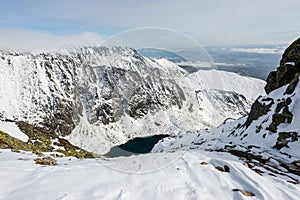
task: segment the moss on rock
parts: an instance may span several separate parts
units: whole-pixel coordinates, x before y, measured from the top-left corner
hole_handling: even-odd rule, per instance
[[[2,131],[0,131],[0,147],[4,149],[10,149],[18,151],[21,150],[33,152],[33,153],[37,152],[41,152],[46,149],[44,149],[39,146],[36,146],[32,144],[28,143],[26,143],[20,140],[10,136],[10,135]]]
[[[56,134],[42,128],[23,122],[16,122],[22,132],[29,136],[28,142],[24,142],[18,139],[13,137],[6,133],[0,130],[0,148],[5,149],[11,149],[15,151],[19,151],[22,150],[31,152],[39,156],[43,156],[42,152],[58,152],[62,153],[66,156],[73,156],[79,158],[96,158],[96,155],[71,144],[70,142],[57,136]],[[57,142],[52,144],[52,140],[56,140]]]

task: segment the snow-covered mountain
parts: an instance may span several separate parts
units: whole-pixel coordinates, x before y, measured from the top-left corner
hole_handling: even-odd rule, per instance
[[[58,137],[63,138],[82,148],[95,153],[103,153],[108,151],[112,146],[123,143],[134,137],[166,133],[171,134],[202,129],[219,125],[227,118],[239,118],[248,113],[251,104],[259,94],[263,94],[264,81],[240,76],[236,74],[222,71],[214,70],[207,71],[203,70],[190,74],[171,62],[164,59],[153,59],[142,56],[132,49],[117,47],[83,47],[61,52],[36,54],[32,53],[20,53],[1,51],[0,60],[0,120],[16,122],[22,131],[30,132],[29,127],[33,126],[46,131],[48,136],[52,139]]]
[[[100,157],[96,159],[80,159],[61,157],[57,153],[43,152],[45,155],[55,157],[57,166],[41,166],[33,163],[41,159],[28,152],[15,153],[8,150],[1,150],[0,163],[1,183],[0,199],[7,199],[163,199],[298,199],[300,191],[299,156],[299,83],[300,39],[286,50],[279,69],[269,75],[266,86],[267,95],[261,91],[264,83],[259,81],[231,73],[214,70],[210,71],[201,71],[188,75],[175,65],[164,60],[153,60],[142,57],[150,71],[154,71],[154,65],[166,74],[155,78],[140,75],[141,72],[132,70],[135,66],[130,66],[121,75],[136,81],[133,75],[123,75],[133,71],[142,83],[139,87],[146,93],[152,91],[143,85],[154,80],[159,82],[151,88],[156,98],[150,102],[155,105],[146,109],[141,102],[146,98],[140,90],[135,90],[127,96],[128,102],[122,102],[116,106],[112,103],[119,102],[128,88],[136,88],[129,83],[119,91],[105,99],[110,87],[104,85],[98,98],[90,98],[99,88],[99,79],[101,83],[113,83],[106,80],[114,80],[121,85],[114,84],[114,89],[122,86],[120,76],[104,79],[93,71],[103,74],[98,68],[77,66],[71,87],[77,92],[70,92],[70,102],[78,107],[67,107],[72,111],[71,118],[75,128],[69,134],[63,133],[64,129],[57,129],[55,134],[64,135],[72,141],[97,146],[93,141],[100,141],[109,146],[113,136],[116,141],[121,141],[125,134],[124,130],[134,132],[141,135],[150,133],[154,130],[165,130],[173,136],[162,139],[153,149],[153,153],[114,158]],[[38,119],[30,121],[36,126],[31,126],[26,118],[19,113],[11,111],[5,107],[2,112],[2,119],[10,119],[0,122],[0,129],[19,139],[11,141],[15,145],[21,144],[20,141],[32,140],[28,131],[45,136],[52,133],[45,130],[47,121],[43,117],[46,113],[32,112]],[[100,118],[93,122],[93,109],[98,99],[116,108],[125,105],[118,115],[113,114],[100,116],[120,116],[106,121]],[[46,79],[54,90],[46,94],[53,94],[57,103],[63,100],[65,86],[56,77],[61,77],[63,73],[60,69],[50,75],[55,81]],[[20,88],[23,95],[39,100],[40,93],[35,93],[34,97],[19,83],[23,80],[18,78],[19,82],[15,88]],[[63,143],[73,151],[79,151],[60,137],[50,142],[58,144]],[[7,89],[12,101],[2,101],[8,105],[18,102],[17,95]],[[176,96],[177,93],[161,92],[163,86],[169,88],[175,85],[180,97]],[[2,142],[9,137],[0,130],[0,147],[11,144]],[[236,120],[232,119],[243,115],[249,107],[251,101],[253,101],[249,115]],[[14,83],[14,77],[8,75],[3,77],[6,82]],[[61,106],[54,106],[53,114],[61,113]],[[55,115],[62,117],[56,123],[68,122],[64,115]],[[115,134],[101,140],[102,132]],[[107,71],[117,71],[110,64],[106,63]],[[60,56],[74,58],[73,53],[67,52]],[[157,97],[164,97],[164,104],[158,104]],[[99,54],[89,50],[90,59]],[[132,112],[132,105],[139,105],[136,112]],[[208,130],[198,129],[221,124]],[[25,131],[27,135],[20,131],[15,123],[19,124],[19,128]],[[177,99],[176,104],[168,103],[173,99]],[[22,61],[18,69],[25,68]],[[138,133],[142,128],[148,133]],[[41,142],[39,138],[32,142],[37,143]],[[86,73],[80,78],[78,71],[82,73]],[[37,79],[37,86],[43,83]],[[89,83],[87,88],[83,87],[84,83]],[[27,122],[19,122],[13,122],[22,119]],[[40,91],[48,91],[42,86]],[[260,91],[263,96],[257,98]],[[13,88],[8,83],[6,88]],[[101,62],[97,58],[94,62]],[[124,61],[117,59],[117,63]],[[31,80],[37,78],[32,75]],[[57,144],[54,148],[61,148]],[[63,88],[58,91],[59,85]],[[35,110],[34,103],[31,108]],[[167,70],[163,67],[167,65]]]
[[[192,149],[207,149],[210,151],[227,152],[239,157],[249,167],[260,174],[269,174],[273,176],[282,178],[291,183],[298,184],[300,181],[300,102],[300,87],[299,83],[300,67],[300,39],[297,39],[291,46],[287,48],[276,71],[270,73],[268,77],[265,89],[268,95],[261,96],[253,103],[249,115],[240,119],[226,122],[222,125],[207,131],[200,131],[185,135],[179,138],[166,138],[154,147],[153,152],[170,151],[177,149],[187,148]]]

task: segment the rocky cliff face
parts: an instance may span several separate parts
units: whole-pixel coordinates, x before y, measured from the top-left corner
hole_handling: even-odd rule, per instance
[[[285,51],[280,62],[280,66],[277,69],[277,70],[270,73],[267,79],[267,83],[265,87],[265,89],[268,94],[274,90],[285,85],[291,83],[294,79],[294,82],[298,80],[295,76],[299,76],[300,70],[300,39],[298,39],[292,43]],[[286,91],[291,93],[293,92],[291,91]]]
[[[237,118],[247,113],[251,101],[256,97],[252,94],[245,92],[245,88],[251,88],[258,93],[262,92],[263,81],[239,76],[231,73],[218,71],[200,72],[190,75],[176,65],[164,59],[152,59],[141,56],[134,49],[115,47],[111,48],[101,47],[83,47],[63,52],[35,54],[29,53],[1,52],[0,59],[1,72],[0,77],[0,120],[16,122],[23,132],[30,136],[30,140],[34,141],[38,138],[32,129],[39,130],[45,137],[55,140],[63,137],[79,147],[98,153],[102,153],[108,150],[111,146],[125,142],[131,138],[138,136],[185,131],[211,127],[219,124],[227,117]],[[234,88],[236,81],[244,82],[238,87]],[[218,105],[222,110],[215,109],[214,105]],[[200,94],[206,98],[201,99]],[[215,120],[212,116],[218,116]],[[235,76],[235,81],[231,79]]]
[[[1,112],[2,119],[9,119],[13,120],[26,119],[52,131],[57,131],[61,136],[69,135],[74,128],[80,117],[85,113],[90,124],[97,122],[105,124],[118,121],[122,115],[127,114],[134,118],[138,118],[142,117],[149,112],[154,112],[172,105],[180,107],[185,97],[182,91],[174,81],[171,76],[181,77],[184,73],[178,69],[170,70],[167,68],[161,71],[162,65],[154,60],[144,58],[138,55],[134,50],[128,49],[124,50],[119,48],[110,49],[109,48],[85,48],[77,49],[66,54],[41,54],[37,55],[27,54],[20,54],[5,52],[2,53],[2,72],[1,102],[5,102],[7,106],[3,104]],[[20,64],[25,66],[20,67]]]
[[[270,123],[264,127],[265,129],[274,133],[278,132],[278,127],[282,124],[291,124],[295,119],[293,121],[293,113],[297,113],[297,110],[294,110],[294,105],[297,105],[298,97],[296,90],[299,81],[300,69],[300,39],[298,39],[289,46],[285,51],[280,62],[280,65],[277,70],[270,73],[267,79],[267,83],[265,87],[266,92],[270,95],[258,98],[252,106],[251,111],[244,125],[249,126],[254,121],[263,116],[269,116],[264,120],[264,124]],[[263,124],[260,124],[255,132],[260,132],[263,126]],[[277,144],[276,146],[278,149],[279,147]]]

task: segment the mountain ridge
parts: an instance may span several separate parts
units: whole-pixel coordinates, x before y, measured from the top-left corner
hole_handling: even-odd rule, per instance
[[[238,118],[245,114],[249,108],[250,102],[255,99],[257,93],[263,93],[263,81],[240,76],[236,74],[214,70],[189,74],[175,64],[164,59],[153,59],[142,56],[133,49],[117,47],[82,47],[58,53],[40,53],[40,54],[1,52],[0,64],[2,68],[0,83],[1,120],[15,121],[21,130],[28,132],[34,127],[41,131],[43,135],[52,138],[61,137],[80,147],[93,152],[100,153],[106,152],[111,147],[125,142],[137,136],[144,136],[163,133],[174,134],[181,132],[200,129],[218,125],[227,117]],[[210,109],[202,110],[206,105],[201,105],[200,94],[206,93],[205,101],[210,104],[216,102],[207,98],[211,95],[219,98],[219,107],[229,108],[224,112],[220,112],[212,106]],[[230,110],[236,106],[231,101],[240,104],[234,112]],[[253,92],[245,92],[245,88],[251,89]],[[237,82],[244,84],[235,86]]]

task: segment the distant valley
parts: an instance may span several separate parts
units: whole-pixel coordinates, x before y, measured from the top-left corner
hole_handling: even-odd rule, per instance
[[[287,45],[285,44],[275,45],[261,45],[257,44],[255,45],[238,45],[216,46],[205,46],[204,48],[211,57],[214,65],[213,67],[217,69],[236,73],[244,76],[248,76],[259,79],[266,80],[268,73],[276,69],[277,64],[281,58],[284,49]],[[178,50],[167,50],[146,48],[138,50],[139,53],[147,57],[160,58],[164,58],[175,63],[179,64],[179,66],[191,73],[196,71],[200,69],[208,69],[207,67],[197,63],[197,57],[194,62],[187,63],[188,59],[196,57],[192,54],[194,53],[193,49],[190,49],[191,54],[185,50],[184,51]],[[187,59],[184,57],[190,57]]]

